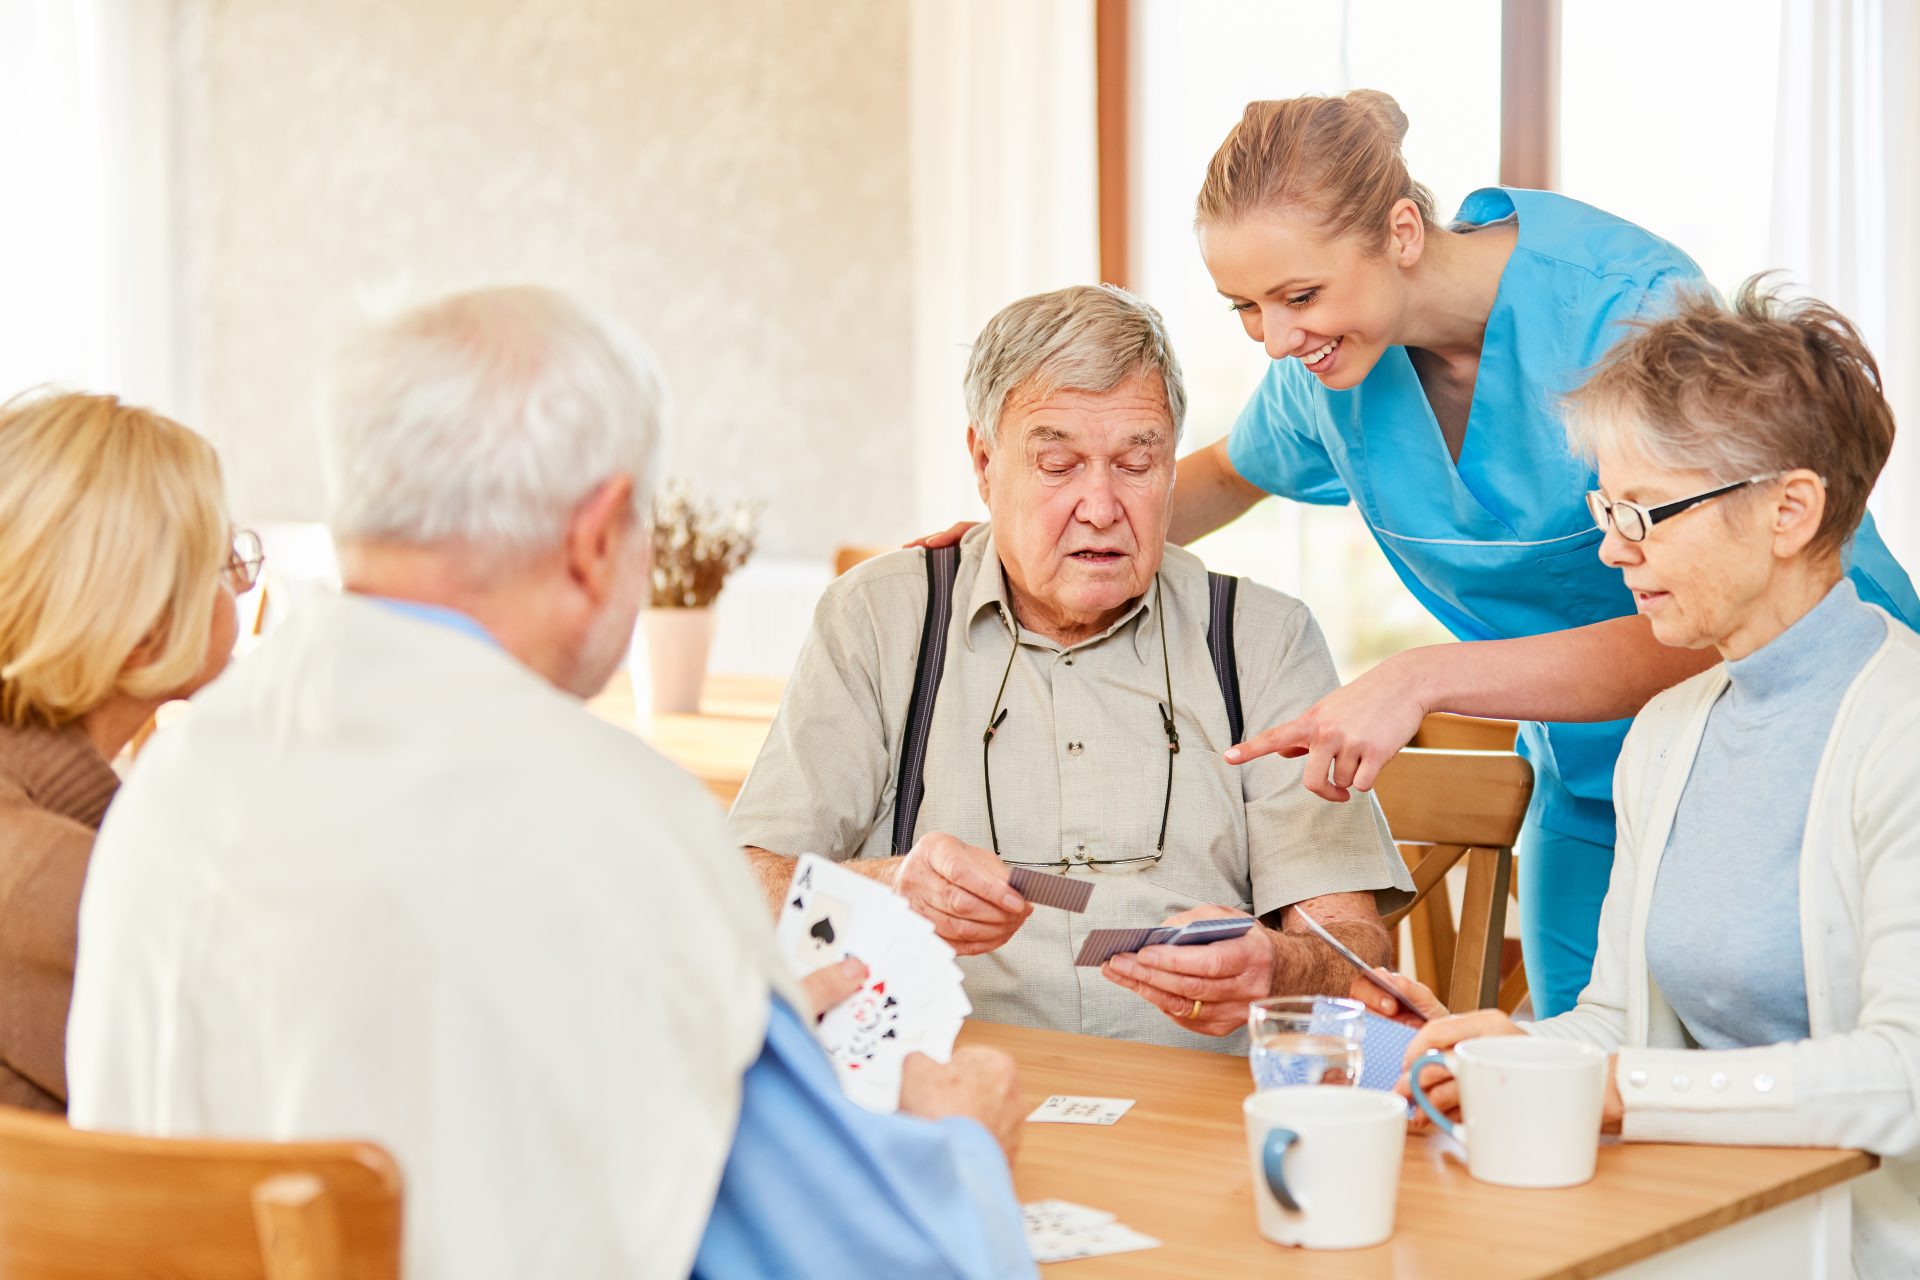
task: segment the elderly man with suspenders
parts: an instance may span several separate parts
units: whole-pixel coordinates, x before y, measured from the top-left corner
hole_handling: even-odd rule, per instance
[[[729,816],[733,838],[746,847],[771,901],[779,903],[798,854],[817,851],[895,888],[959,953],[975,1015],[997,1021],[1193,1047],[1236,1048],[1222,1039],[1244,1025],[1249,998],[1348,990],[1351,971],[1287,909],[1299,903],[1365,959],[1382,964],[1390,948],[1379,910],[1405,900],[1411,885],[1372,797],[1330,806],[1298,785],[1300,763],[1271,757],[1234,767],[1220,757],[1247,724],[1284,723],[1338,684],[1323,636],[1300,601],[1219,575],[1165,539],[1185,393],[1159,314],[1117,288],[1074,287],[1014,302],[975,341],[966,377],[969,452],[991,520],[943,551],[902,550],[858,566],[828,588],[768,739]],[[1258,918],[1243,936],[1196,946],[1152,946],[1082,969],[1074,961],[1088,930],[1233,915]],[[1023,865],[1091,883],[1085,913],[1036,908],[1009,884],[1010,868]]]

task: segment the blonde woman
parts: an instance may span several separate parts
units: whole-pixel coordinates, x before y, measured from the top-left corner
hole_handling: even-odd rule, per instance
[[[1870,603],[1846,573],[1846,551],[1895,436],[1874,361],[1849,323],[1821,304],[1782,305],[1750,284],[1731,311],[1698,299],[1621,344],[1571,400],[1570,429],[1578,453],[1597,458],[1599,485],[1588,497],[1604,563],[1622,576],[1658,642],[1716,660],[1712,668],[1655,697],[1632,723],[1615,780],[1620,832],[1592,981],[1570,1013],[1526,1026],[1533,1035],[1587,1041],[1614,1055],[1602,1125],[1634,1141],[1858,1147],[1880,1154],[1883,1168],[1854,1186],[1855,1270],[1864,1277],[1920,1275],[1920,834],[1920,636]],[[1433,1020],[1408,1053],[1523,1030],[1496,1009]],[[1429,1015],[1445,1014],[1422,986],[1395,979]],[[1449,1080],[1429,1090],[1437,1106],[1458,1105]]]
[[[160,704],[198,690],[224,668],[236,636],[235,594],[253,584],[261,563],[257,538],[229,531],[217,458],[206,441],[174,422],[106,396],[66,394],[16,400],[0,407],[0,1104],[56,1112],[66,1110],[64,1040],[75,958],[77,909],[94,837],[118,783],[110,762]]]

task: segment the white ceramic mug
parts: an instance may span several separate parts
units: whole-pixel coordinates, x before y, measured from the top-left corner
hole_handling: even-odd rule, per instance
[[[1538,1188],[1570,1187],[1590,1180],[1594,1174],[1608,1058],[1602,1050],[1587,1044],[1521,1035],[1465,1039],[1448,1052],[1429,1051],[1414,1062],[1411,1071],[1413,1100],[1445,1131],[1465,1148],[1469,1173],[1478,1180],[1504,1186]],[[1447,1067],[1459,1084],[1462,1120],[1457,1124],[1436,1110],[1418,1081],[1423,1068],[1435,1064]]]
[[[1259,1230],[1267,1239],[1284,1245],[1323,1249],[1361,1248],[1386,1241],[1392,1232],[1405,1137],[1406,1107],[1397,1094],[1350,1087],[1310,1085],[1263,1090],[1248,1097],[1243,1105]]]

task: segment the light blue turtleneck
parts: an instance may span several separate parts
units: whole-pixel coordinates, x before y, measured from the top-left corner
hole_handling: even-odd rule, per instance
[[[1817,606],[1756,652],[1726,664],[1730,683],[1710,712],[1658,872],[1646,936],[1649,973],[1697,1045],[1712,1050],[1804,1040],[1809,1030],[1799,912],[1801,847],[1814,778],[1846,688],[1887,636],[1885,617],[1861,601],[1851,581],[1842,579]]]

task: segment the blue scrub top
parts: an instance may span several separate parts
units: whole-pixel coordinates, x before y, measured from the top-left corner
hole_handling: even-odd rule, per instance
[[[1454,636],[1466,640],[1522,637],[1577,627],[1636,612],[1620,574],[1597,557],[1601,539],[1583,500],[1598,481],[1592,467],[1569,450],[1556,404],[1623,334],[1623,321],[1658,314],[1680,288],[1705,286],[1700,268],[1678,248],[1624,220],[1554,193],[1491,187],[1474,192],[1461,206],[1457,221],[1475,226],[1515,218],[1518,235],[1488,319],[1462,453],[1455,464],[1405,348],[1389,347],[1360,386],[1328,391],[1294,358],[1275,361],[1229,434],[1229,456],[1242,477],[1269,492],[1319,504],[1355,503],[1399,578]],[[1522,725],[1521,750],[1536,767],[1535,820],[1547,830],[1612,845],[1611,771],[1630,720],[1603,723]],[[1866,517],[1851,548],[1850,574],[1861,595],[1913,626],[1920,621],[1920,598]]]

